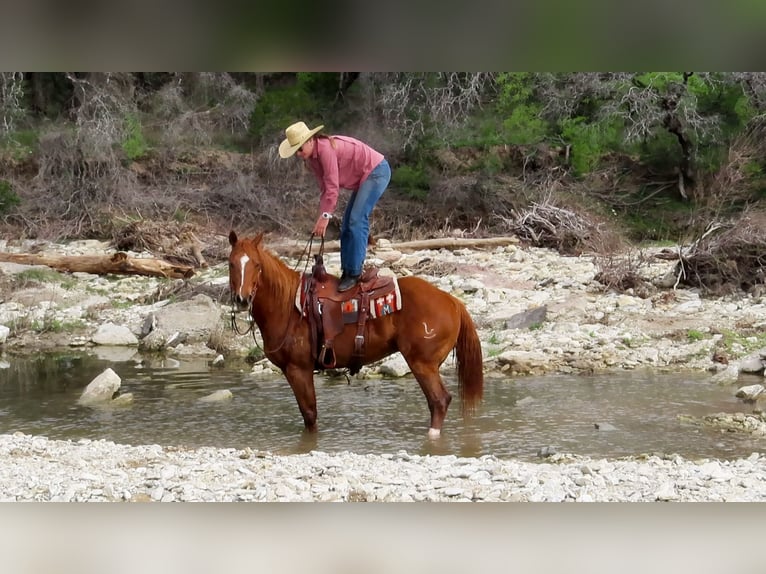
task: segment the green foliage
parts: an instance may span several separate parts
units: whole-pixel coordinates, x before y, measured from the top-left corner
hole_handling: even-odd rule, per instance
[[[190,213],[189,210],[179,209],[178,208],[173,211],[172,218],[175,222],[182,223],[188,221]]]
[[[756,161],[749,161],[743,165],[742,170],[743,174],[748,178],[756,179],[760,179],[764,177],[766,173],[764,173],[764,166],[760,162]]]
[[[500,74],[497,79],[498,91],[498,101],[500,105],[511,108],[517,105],[529,102],[534,97],[534,90],[535,74],[528,72],[512,72]]]
[[[685,134],[691,139],[695,152],[694,159],[695,169],[703,173],[716,173],[727,159],[727,147],[757,113],[755,108],[738,83],[729,81],[721,74],[711,74],[707,80],[698,74],[691,74],[685,81],[682,72],[649,72],[635,76],[635,83],[647,89],[651,89],[663,98],[669,98],[677,108],[676,115],[683,119]],[[679,164],[681,152],[676,137],[668,132],[663,125],[657,124],[652,137],[645,139],[641,146],[641,160],[656,168],[668,171]],[[705,125],[705,129],[694,129],[689,118],[699,118],[696,125]]]
[[[687,330],[687,338],[689,342],[697,342],[702,340],[705,338],[705,334],[699,330],[693,329]]]
[[[125,133],[121,147],[127,159],[133,161],[143,158],[147,154],[149,147],[143,133],[141,124],[138,118],[132,115],[125,117]]]
[[[601,159],[606,153],[620,148],[621,130],[616,122],[608,120],[592,123],[588,122],[585,117],[566,118],[560,122],[562,138],[571,146],[570,161],[576,174],[583,175],[592,171],[598,166]]]
[[[540,116],[540,106],[528,104],[523,104],[514,108],[509,117],[503,120],[503,127],[507,143],[515,145],[525,145],[534,144],[544,140],[547,130],[547,124]]]
[[[667,92],[670,86],[683,84],[683,72],[646,72],[635,76],[635,82],[640,85],[653,88],[659,92]],[[698,85],[697,78],[691,75],[689,84]]]
[[[445,139],[451,148],[458,148],[467,147],[484,149],[505,143],[505,136],[496,111],[493,106],[488,106],[474,114],[452,130],[445,132]]]
[[[42,334],[47,332],[51,333],[74,332],[84,329],[84,323],[78,320],[68,321],[63,321],[59,319],[46,317],[41,321],[33,321],[31,327],[32,330]]]
[[[249,134],[258,141],[271,137],[275,134],[281,132],[289,125],[297,121],[303,121],[313,127],[319,120],[319,111],[317,103],[306,91],[292,87],[269,90],[258,100],[250,117]]]
[[[697,98],[697,109],[700,114],[706,116],[717,116],[721,122],[721,128],[726,140],[728,140],[743,128],[758,112],[748,97],[744,94],[740,85],[720,81],[713,84],[702,84],[702,88],[694,89],[693,93]]]
[[[23,287],[29,284],[38,284],[55,283],[60,285],[66,289],[70,289],[76,286],[77,281],[71,277],[58,272],[52,269],[32,269],[23,271],[15,276],[15,282],[19,287]]]
[[[21,315],[15,318],[10,322],[9,327],[12,334],[16,336],[26,331],[33,331],[37,333],[49,333],[76,332],[82,330],[85,326],[84,322],[78,319],[65,321],[55,318],[52,313],[47,313],[41,318],[35,318],[30,314]]]
[[[430,187],[430,179],[425,169],[419,166],[402,165],[392,171],[392,184],[411,198],[416,199],[426,199]]]
[[[641,160],[658,171],[672,171],[680,162],[682,153],[677,140],[674,136],[666,131],[659,131],[653,137],[647,138],[635,147]]]
[[[4,180],[0,180],[0,215],[4,215],[10,212],[14,207],[19,205],[21,201],[17,194],[13,190],[10,182]]]
[[[537,143],[544,139],[548,131],[548,124],[542,117],[542,104],[534,99],[534,90],[535,74],[526,72],[518,73],[502,73],[497,80],[499,91],[497,102],[498,111],[504,118],[502,122],[504,142],[515,145],[525,145]]]
[[[481,162],[480,165],[481,170],[486,174],[491,175],[501,173],[506,167],[503,159],[494,151],[488,151]]]
[[[618,214],[620,225],[624,227],[627,236],[634,241],[657,241],[669,238],[675,243],[679,240],[677,233],[679,222],[688,221],[694,214],[695,206],[689,202],[681,200],[679,196],[674,194],[671,198],[663,198],[661,209],[631,210]],[[636,200],[640,204],[640,198],[657,194],[650,188],[645,188]],[[690,229],[688,233],[694,233]]]
[[[300,72],[296,74],[297,88],[314,97],[326,102],[331,102],[337,97],[340,83],[340,75],[337,73]]]
[[[265,358],[265,354],[261,348],[256,346],[257,347],[250,347],[245,357],[245,361],[251,364],[259,361]]]
[[[0,141],[0,149],[2,149],[3,154],[17,161],[22,161],[30,156],[37,150],[39,139],[39,133],[34,130],[18,130],[5,135]]]
[[[283,131],[289,125],[297,121],[303,121],[312,127],[318,124],[328,125],[333,104],[337,99],[340,82],[338,73],[297,73],[295,85],[269,89],[257,102],[250,117],[249,135],[257,141],[261,141]]]
[[[721,333],[722,337],[718,344],[722,347],[729,353],[735,356],[740,356],[762,348],[766,345],[766,333],[757,333],[749,335],[744,333],[737,333],[724,329]]]

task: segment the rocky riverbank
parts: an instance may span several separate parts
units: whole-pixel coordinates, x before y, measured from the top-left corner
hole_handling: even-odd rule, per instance
[[[759,351],[766,348],[766,297],[740,294],[714,298],[704,297],[695,289],[674,288],[673,262],[654,258],[647,252],[636,270],[645,280],[644,288],[623,292],[611,291],[595,280],[600,262],[590,256],[564,257],[549,249],[529,248],[514,244],[489,249],[425,250],[404,253],[382,240],[370,253],[369,262],[389,268],[399,275],[417,274],[463,299],[474,319],[484,348],[485,368],[520,375],[553,372],[571,373],[642,368],[727,372],[730,380],[740,372],[763,374]],[[6,352],[32,352],[45,348],[104,345],[117,345],[177,355],[244,355],[254,346],[251,338],[238,336],[231,328],[226,263],[221,262],[200,270],[189,280],[172,280],[143,276],[101,276],[84,273],[61,274],[45,267],[0,263],[0,342]],[[0,250],[76,256],[113,253],[108,243],[89,240],[65,244],[1,243]],[[337,272],[339,262],[337,252],[325,256],[328,270]],[[394,356],[391,371],[398,373]],[[151,254],[130,253],[137,258]],[[293,267],[296,260],[284,258]]]
[[[0,457],[11,462],[0,473],[0,498],[11,500],[335,500],[760,500],[766,498],[766,460],[758,454],[738,461],[689,461],[676,456],[594,461],[557,454],[537,464],[486,457],[471,459],[394,453],[383,456],[315,453],[287,456],[229,449],[179,449],[170,445],[128,446],[102,441],[63,442],[16,434],[0,435]],[[766,314],[766,299],[752,294],[709,298],[692,289],[674,288],[673,262],[647,257],[640,270],[647,287],[636,292],[612,292],[594,280],[600,263],[589,256],[563,257],[552,251],[513,244],[487,249],[401,251],[382,242],[370,253],[370,261],[402,275],[419,274],[465,301],[478,328],[485,356],[485,369],[517,376],[554,372],[575,373],[644,368],[709,372],[716,381],[736,385],[741,372],[763,378]],[[253,339],[232,332],[227,297],[227,267],[224,261],[199,271],[192,279],[175,281],[141,276],[102,276],[80,273],[65,275],[44,268],[1,263],[0,337],[5,362],[17,354],[64,347],[118,346],[179,356],[241,357],[252,351]],[[63,245],[34,246],[38,252],[78,255],[110,252],[108,243],[81,241]],[[408,371],[402,360],[397,355],[365,369],[399,377]],[[33,246],[22,242],[0,246],[5,251],[26,252]],[[758,409],[758,391],[743,408],[746,413]],[[325,258],[331,272],[338,267],[337,253]]]
[[[729,462],[713,460],[689,461],[677,456],[600,460],[557,455],[543,463],[529,463],[486,456],[476,458],[413,455],[403,452],[386,455],[329,454],[315,451],[305,455],[280,456],[249,450],[202,448],[190,450],[155,445],[135,446],[119,445],[106,441],[57,441],[26,435],[0,435],[0,458],[10,463],[0,466],[0,501],[464,501],[766,501],[766,457],[755,454],[746,459]]]

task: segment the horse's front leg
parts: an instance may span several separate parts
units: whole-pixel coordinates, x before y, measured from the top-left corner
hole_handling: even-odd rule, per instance
[[[291,364],[282,369],[292,389],[303,417],[306,430],[310,432],[317,432],[317,413],[315,389],[312,369]]]

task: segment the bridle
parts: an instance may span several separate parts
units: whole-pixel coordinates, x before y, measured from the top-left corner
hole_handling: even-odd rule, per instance
[[[259,265],[258,274],[253,282],[253,286],[247,300],[247,314],[250,320],[250,324],[246,330],[242,331],[238,326],[236,315],[237,315],[237,308],[236,299],[233,290],[230,290],[231,318],[232,329],[239,335],[246,335],[251,332],[255,342],[255,330],[254,332],[255,321],[252,312],[253,303],[259,285],[262,269]]]
[[[284,334],[279,345],[273,349],[269,350],[262,349],[257,341],[255,331],[255,320],[253,316],[253,303],[259,286],[262,268],[259,264],[258,269],[258,274],[253,282],[253,286],[247,300],[247,312],[250,322],[248,328],[243,331],[239,328],[236,317],[237,313],[237,306],[233,290],[230,289],[231,299],[231,319],[232,329],[239,335],[246,335],[251,332],[255,344],[264,354],[276,352],[283,347],[288,337],[292,322],[293,313],[290,313],[288,319]],[[306,263],[305,267],[307,267],[313,245],[314,235],[313,232],[310,238],[296,264],[296,270],[304,256],[306,257]],[[320,255],[324,250],[324,238],[322,237],[320,248]]]

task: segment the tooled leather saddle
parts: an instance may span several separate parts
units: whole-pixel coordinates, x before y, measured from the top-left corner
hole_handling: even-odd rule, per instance
[[[359,371],[363,363],[367,319],[389,314],[401,308],[401,299],[395,277],[378,275],[379,270],[375,268],[364,270],[356,286],[347,291],[341,292],[337,290],[339,279],[326,271],[321,255],[314,255],[315,261],[310,274],[304,274],[301,289],[301,302],[302,314],[308,319],[311,341],[312,357],[318,370],[336,368],[337,360],[333,340],[347,328],[355,328],[354,347],[350,362],[347,367],[352,375]]]

